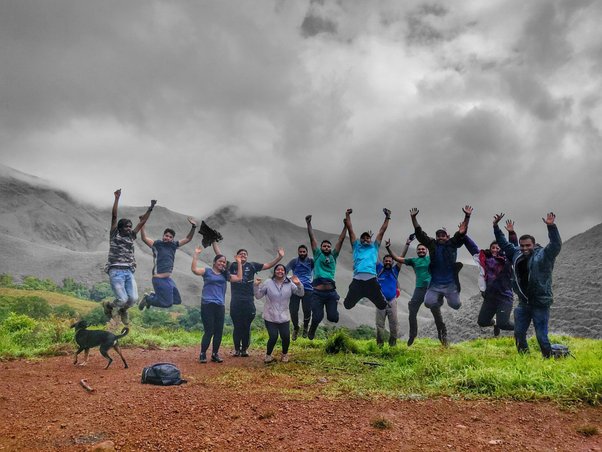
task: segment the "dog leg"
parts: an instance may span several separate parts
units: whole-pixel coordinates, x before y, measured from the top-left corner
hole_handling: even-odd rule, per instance
[[[76,365],[77,365],[78,357],[79,353],[81,353],[84,349],[80,347],[76,352],[74,356],[74,359],[73,364]]]
[[[82,366],[86,366],[87,364],[89,353],[89,348],[88,348],[84,350],[84,358],[83,362],[78,365]]]
[[[115,343],[114,347],[113,347],[118,354],[121,358],[124,364],[124,368],[128,368],[128,365],[122,354],[120,349],[117,343],[116,345]]]
[[[101,346],[100,348],[100,352],[102,356],[106,358],[108,362],[106,368],[105,366],[105,371],[110,366],[113,360],[112,359],[108,354],[107,351],[108,351],[108,347]]]

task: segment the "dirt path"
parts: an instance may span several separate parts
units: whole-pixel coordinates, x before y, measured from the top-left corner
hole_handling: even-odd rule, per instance
[[[0,363],[0,450],[87,450],[104,441],[112,441],[117,450],[364,450],[369,451],[392,450],[531,450],[602,451],[602,434],[587,437],[576,431],[583,426],[593,426],[602,432],[602,408],[563,409],[550,403],[474,402],[445,399],[408,401],[394,400],[332,399],[323,394],[329,380],[302,382],[274,373],[262,363],[262,357],[258,351],[249,358],[230,358],[225,350],[225,363],[201,365],[194,360],[199,351],[190,347],[168,350],[124,349],[130,368],[124,370],[118,357],[109,370],[103,370],[104,360],[95,348],[86,367],[73,366],[69,355],[33,361],[21,360]],[[175,362],[190,383],[177,387],[161,387],[139,384],[142,367],[161,361]],[[370,424],[382,418],[391,423],[388,428],[378,429]],[[78,383],[84,377],[95,390],[89,394]],[[276,366],[301,366],[293,362]]]

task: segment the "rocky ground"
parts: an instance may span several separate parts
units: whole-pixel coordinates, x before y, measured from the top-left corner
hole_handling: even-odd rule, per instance
[[[233,358],[225,351],[223,364],[199,364],[196,360],[198,349],[143,350],[130,348],[123,351],[131,367],[124,369],[118,357],[108,370],[103,370],[104,360],[95,348],[86,367],[73,366],[70,355],[36,360],[5,361],[0,363],[0,450],[92,450],[104,447],[125,450],[376,450],[531,450],[602,451],[602,407],[565,407],[550,403],[529,403],[506,401],[463,401],[444,398],[427,400],[360,399],[351,397],[329,398],[327,390],[333,379],[332,375],[302,381],[286,374],[274,373],[271,366],[303,366],[295,361],[264,366],[260,351],[255,351],[250,358]],[[189,382],[183,386],[161,387],[140,384],[142,367],[161,361],[174,362]],[[79,384],[85,378],[94,391],[88,392]]]

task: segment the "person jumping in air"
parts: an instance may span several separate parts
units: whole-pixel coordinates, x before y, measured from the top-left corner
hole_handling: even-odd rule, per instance
[[[314,339],[317,329],[324,316],[324,309],[328,321],[335,323],[339,321],[338,305],[339,296],[336,290],[335,278],[336,264],[346,233],[346,227],[344,226],[340,234],[333,250],[330,240],[323,240],[319,248],[312,227],[312,215],[307,215],[305,218],[314,261],[313,280],[312,284],[313,288],[311,303],[312,316],[308,336],[310,340]]]
[[[429,285],[431,280],[430,267],[430,258],[428,254],[428,250],[425,245],[419,244],[416,249],[417,258],[406,258],[405,256],[411,243],[415,238],[415,234],[411,234],[406,241],[405,245],[400,256],[398,256],[391,250],[389,241],[386,242],[386,248],[388,252],[396,262],[413,267],[416,279],[414,291],[408,303],[408,309],[409,331],[407,343],[408,347],[413,344],[418,333],[418,329],[417,314],[423,302]],[[438,333],[439,338],[446,336],[446,327],[442,317],[440,306],[436,305],[430,309],[433,316]]]
[[[430,309],[436,306],[442,307],[444,297],[451,308],[457,310],[461,305],[459,294],[460,290],[456,264],[457,256],[457,249],[463,245],[470,217],[473,211],[472,207],[467,205],[463,209],[465,216],[456,233],[450,238],[445,229],[437,229],[435,238],[431,238],[423,231],[416,218],[419,212],[418,208],[412,208],[410,212],[411,218],[415,231],[416,237],[420,243],[428,248],[431,260],[430,265],[431,280],[424,299],[425,306]],[[447,346],[447,331],[444,326],[439,332],[439,338],[442,345]]]
[[[347,295],[344,301],[344,305],[346,309],[352,309],[361,298],[367,298],[374,303],[377,309],[384,309],[388,306],[377,279],[376,265],[378,258],[378,251],[389,222],[391,210],[384,208],[385,219],[373,243],[371,232],[363,232],[358,240],[354,232],[351,220],[352,209],[347,209],[345,219],[345,223],[349,236],[353,251],[353,279],[349,287]]]
[[[191,228],[188,234],[184,239],[177,241],[174,240],[175,232],[171,227],[164,230],[162,240],[151,240],[146,234],[144,225],[140,231],[142,241],[152,249],[153,255],[152,281],[154,292],[144,295],[139,304],[139,309],[154,307],[168,308],[175,304],[176,305],[181,304],[181,297],[175,283],[171,277],[174,265],[175,255],[178,248],[190,242],[192,239],[197,226],[195,221],[191,218],[188,218]]]
[[[134,242],[137,234],[148,219],[157,201],[152,200],[145,214],[140,217],[140,221],[134,228],[131,220],[124,218],[118,220],[118,207],[121,194],[121,189],[114,191],[114,202],[112,210],[110,233],[110,245],[107,263],[105,269],[109,276],[111,286],[115,296],[115,300],[102,302],[104,312],[109,320],[118,315],[124,325],[129,325],[128,309],[138,301],[138,292],[134,274],[136,267],[136,262],[134,252]]]
[[[301,297],[295,294],[291,295],[289,308],[291,320],[293,325],[292,340],[296,341],[299,331],[299,306],[301,303],[303,314],[303,324],[302,337],[307,337],[311,316],[311,301],[313,294],[313,288],[312,283],[313,279],[312,274],[314,266],[314,259],[308,256],[308,250],[306,246],[302,244],[298,248],[298,257],[290,261],[286,266],[287,275],[290,270],[300,280],[304,288],[304,293]]]

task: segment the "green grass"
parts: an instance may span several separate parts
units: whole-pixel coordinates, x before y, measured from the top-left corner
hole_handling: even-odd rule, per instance
[[[18,297],[31,296],[36,296],[44,299],[53,307],[64,305],[70,306],[82,314],[86,314],[99,305],[97,302],[83,300],[74,296],[43,290],[27,290],[16,288],[8,288],[0,287],[0,296]]]
[[[250,382],[277,379],[284,383],[280,389],[277,384],[269,387],[284,394],[311,393],[319,392],[327,397],[337,397],[419,399],[433,397],[447,397],[469,399],[547,400],[565,404],[580,403],[599,405],[602,400],[602,341],[561,336],[552,336],[551,341],[567,344],[576,358],[544,360],[540,355],[536,341],[530,338],[531,355],[518,355],[512,338],[482,339],[455,344],[443,349],[436,340],[418,339],[410,349],[403,344],[396,347],[377,347],[374,340],[351,340],[343,330],[328,333],[326,339],[309,340],[301,338],[292,343],[290,353],[293,360],[287,364],[278,363],[260,368],[225,368],[221,384],[236,386],[237,382],[246,386]],[[39,320],[12,313],[0,323],[0,359],[57,355],[72,352],[74,331],[69,327],[72,320],[55,317]],[[144,328],[139,323],[140,315],[132,315],[132,327],[129,334],[121,341],[123,345],[150,348],[166,348],[176,346],[198,346],[202,332],[168,328]],[[253,332],[253,349],[264,350],[268,334],[261,329]],[[227,348],[232,346],[231,331],[226,327],[223,344]]]

